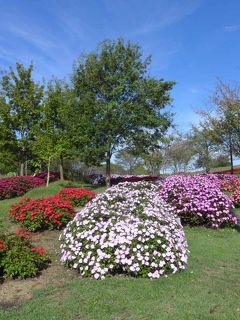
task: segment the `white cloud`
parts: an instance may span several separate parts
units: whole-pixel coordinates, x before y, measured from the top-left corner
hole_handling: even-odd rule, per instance
[[[104,0],[105,9],[108,13],[108,15],[112,20],[114,29],[126,26],[125,32],[129,36],[139,36],[148,34],[152,32],[164,29],[179,22],[196,11],[201,4],[202,0],[162,0],[154,1],[156,0],[150,0],[142,2],[135,0]],[[124,25],[122,19],[123,15],[124,17]]]

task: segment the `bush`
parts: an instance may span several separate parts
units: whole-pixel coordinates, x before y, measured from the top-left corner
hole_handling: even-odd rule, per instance
[[[9,212],[9,219],[13,222],[19,223],[31,231],[34,231],[48,229],[60,229],[67,224],[67,222],[73,218],[74,214],[74,210],[70,202],[63,200],[57,195],[53,197],[36,199],[24,198],[17,204],[13,204]]]
[[[128,275],[155,278],[186,268],[188,249],[183,229],[179,219],[175,215],[171,208],[156,195],[157,187],[151,183],[122,183],[110,188],[106,192],[99,194],[81,210],[67,226],[60,237],[61,243],[61,261],[68,266],[78,270],[83,277],[93,277],[97,279],[101,279],[108,275],[123,273]]]
[[[177,175],[166,178],[160,188],[160,196],[173,207],[184,224],[195,225],[204,225],[202,226],[217,228],[227,226],[232,226],[237,224],[237,216],[232,212],[233,204],[231,198],[224,194],[220,190],[219,183],[212,178],[213,175],[203,175],[198,174],[190,176]]]
[[[57,172],[50,172],[49,181],[51,182],[56,181],[60,179],[60,174]],[[34,177],[40,178],[44,180],[46,183],[47,177],[47,172],[42,172],[35,174]]]
[[[18,278],[17,277],[23,278],[36,276],[43,268],[45,268],[50,261],[43,248],[37,248],[32,246],[30,241],[28,232],[24,229],[18,229],[16,234],[6,235],[0,235],[0,275],[2,276]]]
[[[153,182],[159,180],[160,180],[160,178],[159,176],[155,176],[139,175],[123,175],[125,176],[117,175],[113,175],[111,178],[111,184],[114,185],[115,185],[122,182],[137,182],[146,181]]]
[[[122,175],[114,174],[112,175],[111,176],[111,185],[115,185],[122,182],[134,182],[147,181],[152,182],[162,179],[158,176],[154,176],[140,175]],[[92,174],[87,176],[87,182],[91,183],[93,185],[104,185],[105,183],[105,178],[103,175],[99,174]]]
[[[240,179],[235,176],[232,176],[232,179],[225,179],[222,181],[221,188],[222,191],[233,192],[240,188]]]
[[[232,199],[236,207],[240,207],[240,186],[239,188],[235,190],[235,191],[232,195]]]
[[[89,190],[78,188],[63,188],[59,193],[60,198],[65,201],[70,201],[73,207],[82,207],[88,202],[96,196],[96,193]]]
[[[20,177],[16,177],[6,178],[0,179],[0,200],[8,199],[21,196],[27,192],[28,191],[36,187],[38,187],[44,184],[45,183],[42,179],[34,177],[28,176],[18,176]]]

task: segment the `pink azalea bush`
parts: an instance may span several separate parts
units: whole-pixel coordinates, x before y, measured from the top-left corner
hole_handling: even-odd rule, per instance
[[[230,197],[221,192],[220,187],[221,184],[218,176],[195,174],[190,176],[178,175],[167,177],[160,188],[160,196],[173,207],[175,211],[181,219],[182,223],[192,225],[200,225],[215,228],[234,225],[238,223],[236,215],[232,212],[233,203]]]
[[[38,187],[45,184],[44,180],[36,177],[28,176],[19,176],[17,177],[13,177],[0,179],[0,200],[8,199],[21,196],[27,192],[28,191],[36,187]]]
[[[121,183],[98,195],[82,209],[68,225],[60,236],[61,244],[61,261],[68,266],[78,270],[83,277],[92,277],[96,279],[102,279],[106,276],[121,273],[134,276],[147,277],[152,279],[160,277],[169,273],[173,273],[186,268],[188,252],[187,244],[182,226],[173,209],[160,198],[157,193],[158,188],[154,184],[145,182],[136,183]]]

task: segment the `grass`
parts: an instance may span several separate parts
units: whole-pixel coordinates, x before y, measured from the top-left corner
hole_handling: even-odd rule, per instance
[[[98,281],[90,279],[69,281],[63,286],[50,288],[35,292],[34,299],[8,311],[0,310],[0,319],[9,320],[26,320],[61,319],[118,320],[122,319],[135,320],[160,320],[175,319],[182,320],[203,319],[234,320],[240,317],[240,282],[239,278],[240,266],[240,258],[239,254],[240,240],[239,233],[235,230],[210,230],[202,228],[185,228],[191,252],[188,270],[168,277],[153,281],[145,279],[123,278],[110,278],[102,281]]]
[[[12,224],[9,223],[7,219],[7,213],[11,206],[13,204],[20,201],[23,197],[29,197],[35,199],[45,197],[53,196],[63,188],[67,186],[69,186],[85,188],[91,189],[91,190],[96,192],[100,192],[104,191],[105,187],[95,187],[88,184],[74,182],[66,181],[58,181],[56,182],[50,183],[49,187],[41,186],[43,187],[36,188],[31,190],[22,196],[20,197],[10,199],[2,200],[0,202],[0,223],[2,220],[2,228],[7,229],[12,227]]]
[[[89,279],[79,279],[70,281],[60,286],[54,286],[41,290],[35,291],[33,299],[11,309],[7,310],[0,310],[0,320],[52,320],[56,319],[69,320],[165,320],[173,319],[184,320],[213,320],[234,320],[240,318],[240,234],[234,229],[228,229],[214,230],[202,228],[193,228],[185,227],[186,236],[189,244],[190,253],[189,266],[186,271],[164,278],[152,281],[147,279],[137,279],[125,277],[110,278],[100,281]],[[54,194],[62,187],[59,182],[50,185],[49,189],[39,188],[31,191],[27,195],[35,198]],[[1,207],[4,217],[10,204],[18,199],[1,201]]]

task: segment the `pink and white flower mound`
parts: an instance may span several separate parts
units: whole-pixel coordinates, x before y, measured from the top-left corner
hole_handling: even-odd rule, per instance
[[[144,182],[136,183],[121,183],[109,189],[104,193],[100,194],[83,208],[67,226],[60,238],[61,242],[61,261],[70,267],[77,269],[83,277],[93,277],[97,279],[102,279],[106,276],[122,273],[128,275],[155,278],[186,268],[188,251],[185,235],[180,221],[176,216],[170,206],[157,196],[157,187],[150,183]]]

